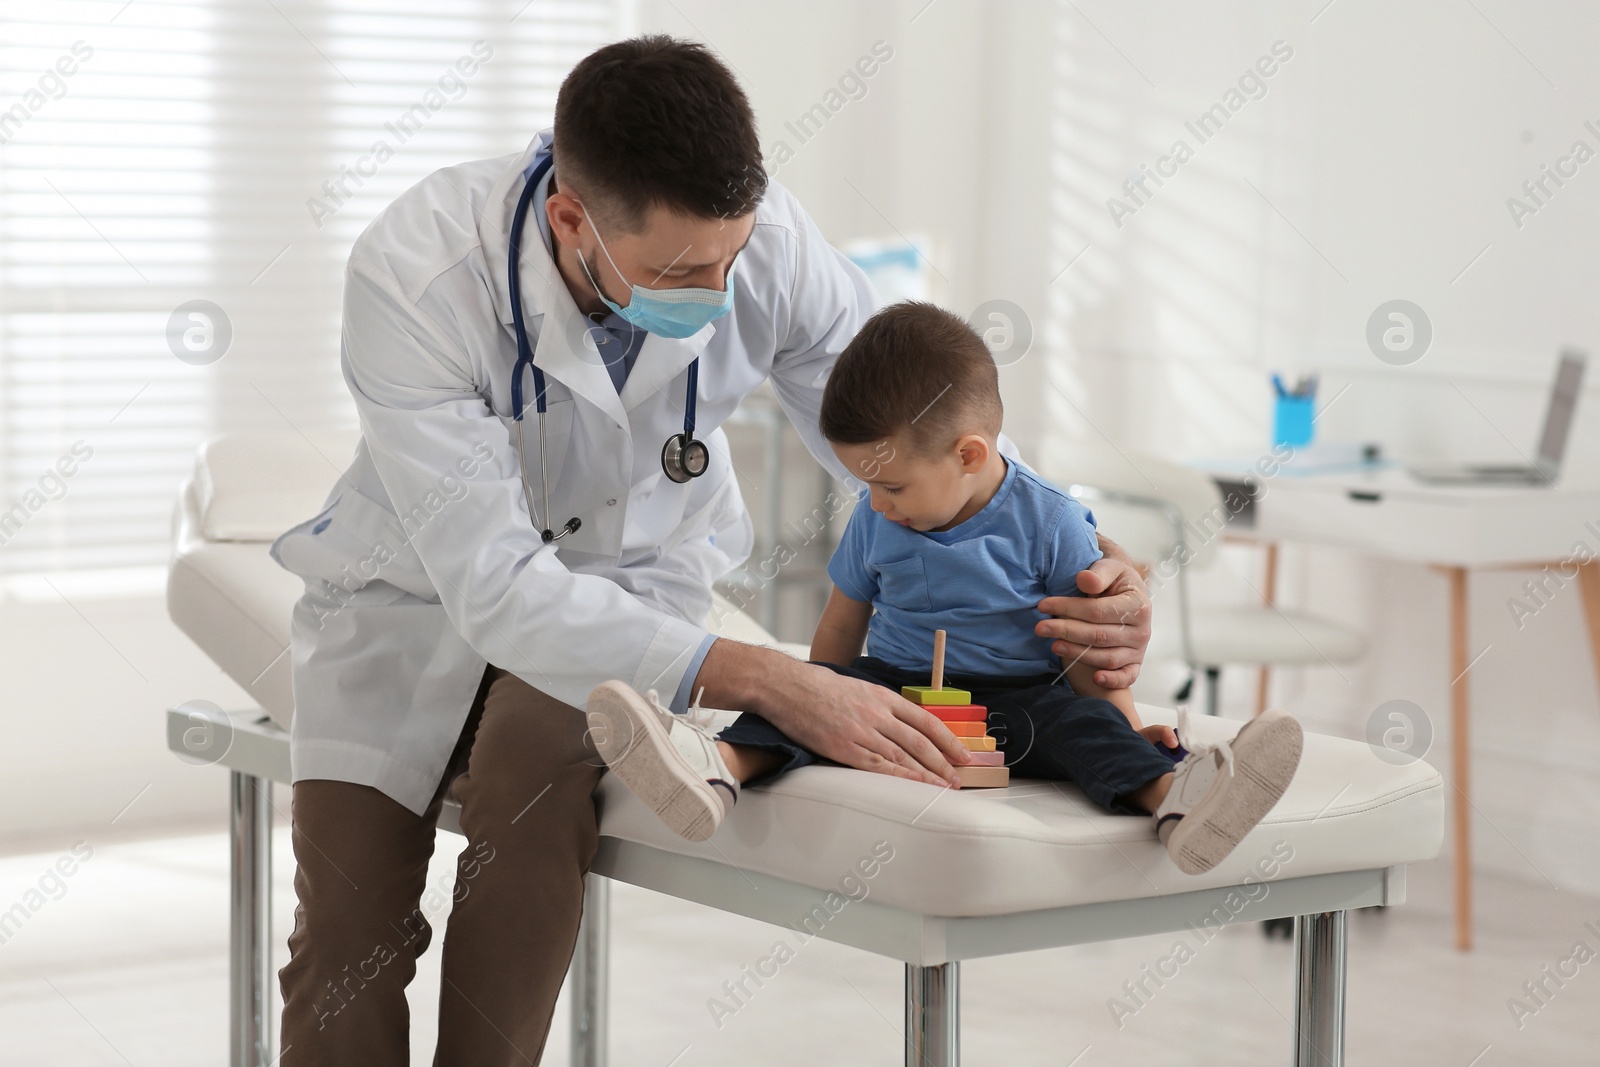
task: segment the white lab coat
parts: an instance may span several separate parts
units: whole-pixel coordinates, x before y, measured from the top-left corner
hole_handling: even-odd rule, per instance
[[[352,249],[345,281],[342,364],[363,431],[353,462],[329,495],[323,512],[285,532],[272,546],[275,560],[307,581],[293,614],[293,779],[327,778],[372,786],[421,814],[439,781],[489,661],[578,708],[596,683],[613,677],[670,699],[704,636],[712,582],[748,558],[754,539],[720,426],[745,396],[770,377],[778,398],[812,454],[842,478],[847,475],[817,430],[821,394],[833,362],[873,308],[864,274],[828,244],[791,194],[773,182],[757,211],[753,235],[735,264],[735,303],[729,313],[685,341],[648,336],[619,397],[531,217],[523,233],[522,278],[525,322],[547,381],[546,462],[554,527],[577,515],[582,529],[549,546],[542,542],[530,519],[519,472],[510,386],[516,351],[506,280],[507,236],[526,167],[551,134],[546,130],[523,153],[441,169],[405,192],[374,220]],[[684,485],[665,479],[659,462],[664,440],[682,430],[687,367],[699,356],[697,428],[713,455],[708,473]],[[536,509],[541,506],[538,443],[531,374],[525,373],[527,467]]]

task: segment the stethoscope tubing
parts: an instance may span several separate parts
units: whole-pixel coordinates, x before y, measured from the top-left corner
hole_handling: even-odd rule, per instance
[[[508,277],[509,299],[518,353],[512,380],[512,407],[518,433],[519,466],[527,504],[535,525],[539,526],[539,516],[534,514],[531,486],[527,478],[522,426],[525,406],[522,384],[524,366],[532,371],[538,420],[543,514],[547,520],[550,513],[545,444],[546,395],[543,371],[534,362],[522,309],[520,275],[520,245],[527,214],[538,186],[553,164],[553,154],[546,154],[529,175],[514,212],[508,242]],[[683,434],[671,437],[663,451],[663,471],[675,483],[702,475],[710,466],[704,443],[694,440],[699,361],[697,356],[688,367]],[[547,544],[577,530],[582,521],[574,516],[557,532],[546,526],[540,533]],[[680,459],[675,470],[668,466],[666,455],[673,442],[679,442],[675,453]],[[685,464],[681,458],[692,453],[701,457],[697,467]]]

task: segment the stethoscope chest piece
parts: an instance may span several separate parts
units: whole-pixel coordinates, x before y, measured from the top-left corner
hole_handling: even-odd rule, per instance
[[[663,471],[670,480],[676,483],[684,483],[705,473],[710,463],[709,451],[704,442],[694,439],[688,431],[669,437],[663,447],[661,459]]]

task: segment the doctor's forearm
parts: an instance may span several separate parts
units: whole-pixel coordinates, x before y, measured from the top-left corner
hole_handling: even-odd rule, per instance
[[[800,671],[816,669],[776,650],[743,643],[720,637],[711,645],[702,662],[694,684],[696,693],[704,686],[701,706],[752,712],[769,718],[774,710],[788,703],[773,698],[801,682]]]

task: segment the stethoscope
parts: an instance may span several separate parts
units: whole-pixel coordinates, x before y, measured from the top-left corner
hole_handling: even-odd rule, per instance
[[[512,382],[513,417],[517,425],[519,462],[526,499],[531,515],[533,511],[531,486],[528,481],[523,448],[523,367],[531,369],[534,383],[536,412],[538,416],[543,515],[549,517],[548,481],[545,460],[545,429],[546,397],[543,371],[533,363],[532,347],[529,341],[522,312],[519,259],[521,235],[528,210],[538,185],[553,164],[553,154],[546,154],[530,174],[515,210],[510,228],[508,272],[509,297],[518,351]],[[698,377],[698,356],[688,367],[683,433],[670,436],[663,446],[661,460],[664,474],[675,483],[683,483],[704,474],[710,466],[710,453],[705,443],[694,438]],[[558,533],[547,526],[541,532],[542,541],[549,543],[580,529],[582,520],[575,516],[567,521]],[[537,528],[539,520],[535,514],[534,521]]]

